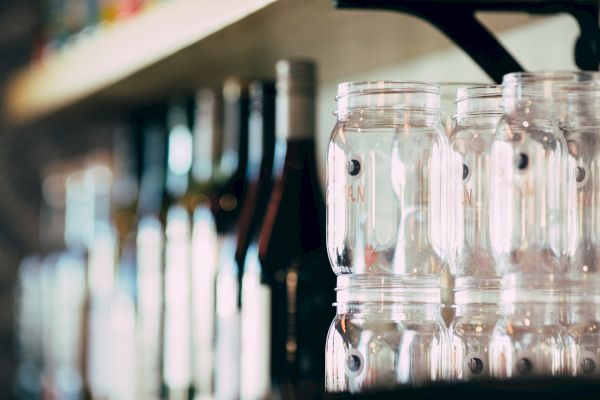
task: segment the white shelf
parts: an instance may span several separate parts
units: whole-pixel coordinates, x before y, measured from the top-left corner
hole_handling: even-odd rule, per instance
[[[335,10],[328,0],[172,0],[107,28],[38,64],[33,65],[18,73],[10,80],[3,105],[9,118],[17,122],[27,122],[81,104],[103,101],[132,103],[158,99],[176,91],[189,90],[200,85],[219,84],[227,75],[234,74],[249,77],[268,77],[273,75],[273,65],[277,59],[289,56],[302,56],[314,58],[319,62],[321,79],[357,72],[406,59],[449,45],[448,41],[433,28],[415,18],[398,13],[369,11]],[[530,17],[497,15],[487,23],[496,31],[526,22]]]

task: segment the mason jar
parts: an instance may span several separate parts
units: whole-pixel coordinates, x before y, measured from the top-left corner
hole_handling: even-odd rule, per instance
[[[565,123],[564,132],[569,153],[569,231],[568,250],[570,266],[570,272],[574,274],[585,274],[598,272],[598,263],[600,259],[600,107],[600,81],[567,85],[563,88],[564,94],[567,99],[567,115]]]
[[[331,136],[328,153],[327,210],[327,246],[332,268],[336,274],[392,274],[413,271],[406,264],[394,262],[400,232],[404,232],[402,244],[413,257],[418,251],[428,250],[427,256],[435,257],[435,263],[425,263],[424,257],[416,269],[423,273],[439,272],[440,264],[433,252],[434,242],[429,239],[434,229],[428,206],[431,198],[439,202],[441,194],[441,180],[431,181],[430,176],[441,172],[444,162],[441,152],[448,144],[440,124],[439,105],[439,87],[435,84],[404,82],[381,81],[371,82],[341,83],[338,87],[337,104],[337,122]],[[405,175],[393,185],[403,188],[399,203],[395,196],[390,171],[397,171],[396,176]],[[410,153],[410,158],[402,158],[406,165],[400,165],[398,154]],[[392,158],[394,142],[396,149]],[[429,185],[434,189],[432,195]]]
[[[555,274],[567,271],[567,195],[568,157],[565,139],[559,127],[559,116],[556,96],[545,74],[520,72],[506,75],[503,80],[503,115],[499,123],[491,147],[490,234],[493,255],[497,270],[501,274],[514,272]]]
[[[568,280],[564,274],[525,274],[511,273],[502,277],[500,302],[501,306],[500,317],[492,334],[490,344],[490,368],[491,376],[501,378],[519,378],[561,376],[573,376],[573,342],[560,318],[560,312],[568,298]]]
[[[573,357],[574,372],[577,376],[596,379],[600,377],[600,276],[596,274],[587,274],[583,276],[579,275],[572,276],[569,303],[569,316],[567,326],[567,330],[573,345],[572,357]]]
[[[329,329],[326,345],[326,391],[355,393],[401,385],[420,385],[445,379],[448,366],[449,353],[447,331],[440,315],[440,299],[439,276],[393,276],[343,275],[338,277],[337,288],[336,316]]]
[[[500,278],[496,277],[485,278],[471,277],[458,277],[455,282],[455,316],[450,326],[451,360],[451,372],[452,379],[463,380],[485,379],[490,377],[489,358],[489,350],[491,337],[500,313],[499,301],[500,295]]]
[[[456,277],[467,276],[493,277],[497,275],[491,246],[489,205],[491,186],[490,178],[491,170],[491,149],[497,125],[502,116],[501,104],[502,100],[502,87],[497,85],[458,88],[456,100],[456,126],[450,138],[451,156],[459,159],[452,166],[460,171],[460,185],[449,186],[449,198],[454,200],[454,206],[447,211],[453,214],[452,221],[454,225],[456,252],[451,258],[450,265]]]

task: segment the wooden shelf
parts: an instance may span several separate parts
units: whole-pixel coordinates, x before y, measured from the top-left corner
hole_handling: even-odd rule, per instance
[[[320,64],[320,79],[333,78],[404,60],[449,45],[449,41],[434,29],[416,18],[396,13],[374,11],[335,10],[329,0],[172,0],[107,28],[55,55],[16,74],[9,83],[4,100],[4,109],[10,120],[17,122],[28,122],[82,104],[138,104],[160,98],[179,91],[188,91],[201,85],[217,85],[228,75],[234,74],[249,77],[272,77],[274,62],[281,57],[298,56],[315,58]],[[500,15],[486,18],[487,25],[496,31],[523,23],[532,18],[524,15]]]

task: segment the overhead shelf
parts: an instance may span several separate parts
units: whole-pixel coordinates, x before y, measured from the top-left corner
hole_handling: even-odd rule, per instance
[[[273,75],[273,63],[281,57],[294,56],[312,57],[318,60],[320,67],[320,78],[325,79],[400,61],[449,45],[449,41],[429,26],[411,16],[378,11],[335,10],[329,0],[171,0],[126,20],[107,27],[67,49],[21,71],[10,80],[5,96],[4,107],[9,119],[18,122],[28,122],[82,104],[101,104],[106,101],[127,104],[146,102],[201,85],[217,84],[230,74],[252,77],[268,77]],[[494,32],[529,21],[530,16],[497,15],[485,21]]]

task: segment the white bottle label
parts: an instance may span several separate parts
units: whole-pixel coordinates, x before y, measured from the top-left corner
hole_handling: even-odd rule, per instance
[[[271,292],[268,286],[260,283],[258,277],[247,273],[243,278],[242,291],[241,330],[243,334],[241,340],[241,400],[248,400],[264,399],[269,397],[270,389],[270,336]]]

